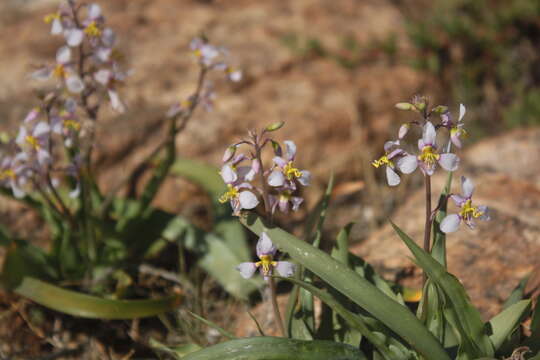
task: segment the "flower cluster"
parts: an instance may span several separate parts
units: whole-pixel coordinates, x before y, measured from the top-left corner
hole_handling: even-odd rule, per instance
[[[278,209],[286,214],[291,208],[295,212],[303,202],[303,197],[297,196],[300,186],[309,186],[311,175],[309,171],[297,168],[295,164],[296,146],[293,141],[284,141],[285,153],[283,154],[282,147],[278,142],[269,137],[269,133],[281,127],[284,123],[279,123],[267,127],[260,135],[250,131],[250,138],[231,145],[226,150],[222,159],[223,163],[220,173],[223,180],[227,186],[227,190],[218,200],[223,203],[229,201],[236,216],[243,209],[254,209],[260,202],[259,197],[263,200],[267,212],[275,213]],[[273,157],[271,165],[268,169],[264,170],[261,156],[263,148],[271,144],[273,151]],[[246,154],[236,152],[242,146],[247,146],[251,150]],[[259,186],[253,183],[258,180]]]
[[[427,98],[418,95],[410,102],[405,102],[396,104],[397,109],[413,111],[420,114],[420,120],[407,122],[399,128],[397,140],[387,141],[384,145],[384,155],[371,163],[376,168],[385,166],[387,182],[391,186],[397,186],[401,180],[398,171],[404,174],[412,174],[418,167],[425,176],[433,176],[438,166],[449,172],[457,170],[460,160],[458,156],[451,152],[453,144],[457,149],[462,147],[462,139],[467,135],[463,121],[466,111],[465,105],[460,104],[458,120],[454,121],[448,107],[439,105],[429,110]],[[461,209],[460,213],[447,216],[441,224],[441,231],[446,232],[456,231],[462,220],[470,227],[474,226],[473,218],[485,220],[489,219],[486,206],[473,207],[471,201],[473,186],[469,179],[462,178],[463,196],[455,195],[450,196]],[[405,150],[403,140],[413,126],[420,127],[422,136],[417,140],[418,151],[414,153]],[[438,130],[446,129],[448,139],[444,147],[437,144]],[[440,122],[436,123],[431,117],[439,114]]]
[[[289,277],[294,274],[296,267],[293,263],[286,261],[276,261],[275,258],[277,251],[277,249],[267,234],[263,232],[256,245],[256,252],[260,261],[256,262],[245,262],[238,265],[236,269],[238,270],[243,278],[247,279],[253,276],[257,269],[259,269],[265,280],[268,280],[269,276],[273,275],[274,268],[278,274],[285,277]]]

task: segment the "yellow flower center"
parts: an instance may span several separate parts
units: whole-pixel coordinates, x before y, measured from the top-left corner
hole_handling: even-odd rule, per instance
[[[7,169],[0,172],[0,181],[10,178],[15,178],[16,176],[15,172],[11,169]]]
[[[377,160],[375,160],[371,163],[375,168],[379,168],[381,166],[386,164],[393,168],[394,166],[393,162],[388,159],[387,155],[383,155],[382,157]]]
[[[26,142],[31,145],[32,148],[36,150],[38,150],[40,149],[40,145],[36,137],[29,135],[28,134],[25,138]]]
[[[289,180],[293,180],[294,178],[298,178],[302,176],[302,172],[298,169],[293,166],[293,162],[291,161],[289,161],[285,166],[283,170],[283,172],[288,179]]]
[[[262,267],[262,271],[264,276],[270,275],[271,271],[271,267],[275,267],[277,264],[277,262],[272,260],[272,255],[261,255],[260,258],[261,261],[255,263],[256,267]]]
[[[74,130],[75,131],[79,131],[81,127],[80,123],[74,120],[65,120],[64,119],[63,124],[66,129]]]
[[[95,37],[99,37],[101,35],[101,31],[98,27],[95,21],[92,21],[89,25],[88,24],[84,30],[84,31],[87,35]]]
[[[193,51],[193,54],[197,57],[202,57],[202,53],[200,49],[197,49]]]
[[[61,64],[57,64],[53,71],[53,76],[59,78],[65,78],[66,76],[66,74],[64,66]]]
[[[484,213],[474,206],[472,206],[472,200],[468,199],[463,206],[459,214],[463,219],[477,218],[483,215]]]
[[[236,198],[239,194],[238,190],[230,184],[228,184],[228,190],[222,195],[221,195],[219,199],[218,199],[220,203],[224,203],[231,200]]]
[[[46,24],[50,24],[51,23],[56,19],[60,19],[60,14],[58,13],[51,13],[53,14],[49,14],[44,17],[44,21]]]
[[[435,152],[433,148],[434,147],[427,145],[429,146],[424,146],[422,150],[422,154],[418,156],[418,159],[428,165],[432,165],[437,161],[439,160],[440,156],[440,155]]]
[[[193,102],[192,101],[188,99],[184,99],[183,101],[182,99],[180,103],[181,107],[188,108],[192,106],[193,104]]]

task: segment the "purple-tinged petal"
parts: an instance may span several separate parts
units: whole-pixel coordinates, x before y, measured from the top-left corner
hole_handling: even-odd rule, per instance
[[[435,144],[436,136],[436,132],[435,128],[431,122],[427,121],[425,125],[424,124],[422,139],[425,145],[429,145],[433,146]]]
[[[410,128],[410,124],[409,123],[405,123],[400,126],[398,133],[398,137],[399,139],[403,139],[406,135],[408,132]]]
[[[236,268],[240,273],[240,274],[243,278],[248,279],[252,277],[256,271],[257,269],[255,263],[251,262],[246,262],[239,264]]]
[[[454,154],[450,153],[446,153],[444,154],[440,154],[439,163],[441,167],[448,171],[453,171],[457,170],[459,163],[459,158]]]
[[[464,105],[462,104],[460,104],[459,114],[458,121],[458,122],[462,122],[461,121],[466,113],[466,109]]]
[[[16,143],[17,144],[22,147],[24,145],[26,136],[28,135],[27,131],[25,127],[21,126],[19,129],[19,131],[15,141]]]
[[[71,59],[71,51],[70,47],[66,46],[62,46],[57,50],[56,57],[56,62],[60,64],[67,64]]]
[[[491,220],[488,207],[484,205],[481,205],[477,207],[477,209],[482,215],[477,219],[483,220],[487,220],[485,221]]]
[[[255,175],[259,173],[260,169],[260,164],[258,160],[256,159],[255,158],[252,162],[251,167],[249,171],[245,176],[245,178],[247,181],[251,181],[254,179]]]
[[[400,177],[399,176],[390,166],[386,166],[386,173],[387,181],[389,186],[395,186],[399,185],[400,181]]]
[[[116,35],[112,29],[110,28],[105,28],[102,33],[102,35],[101,39],[103,43],[106,47],[110,48],[114,47],[114,46],[116,39]]]
[[[49,164],[51,160],[51,156],[50,156],[49,152],[43,149],[38,149],[37,154],[37,156],[39,164],[44,165]]]
[[[450,214],[445,217],[440,224],[440,228],[442,232],[447,233],[449,233],[457,231],[459,227],[461,220],[460,216],[457,214]]]
[[[234,167],[235,166],[246,159],[246,155],[244,154],[239,154],[235,156],[234,156],[232,160],[231,159],[231,163]]]
[[[274,165],[275,164],[281,168],[285,167],[287,163],[287,161],[281,157],[277,156],[273,158]]]
[[[466,218],[465,217],[464,222],[469,228],[474,230],[476,228],[476,224],[473,219],[472,217],[470,218]]]
[[[51,131],[49,124],[43,121],[37,123],[32,133],[33,136],[36,137],[40,137],[49,133],[50,133],[50,129]]]
[[[51,28],[51,34],[53,35],[57,35],[61,34],[63,30],[63,26],[61,21],[59,18],[55,18],[52,23]]]
[[[28,112],[28,113],[24,119],[23,122],[26,123],[34,121],[39,115],[40,114],[40,110],[39,108],[35,108]]]
[[[42,81],[47,80],[51,77],[53,72],[52,69],[45,67],[35,71],[30,74],[30,77],[36,80]]]
[[[461,196],[456,194],[452,194],[450,197],[458,207],[463,207],[461,206],[465,203],[467,199]]]
[[[14,197],[19,199],[24,197],[26,194],[13,180],[10,185],[11,185],[11,187]]]
[[[294,274],[296,269],[296,265],[293,263],[286,261],[278,261],[275,267],[275,268],[280,275],[284,277],[290,277]]]
[[[295,211],[297,211],[298,210],[300,205],[303,203],[304,199],[300,197],[291,197],[292,210]]]
[[[302,170],[301,173],[301,175],[298,179],[298,181],[301,185],[306,186],[310,186],[311,174],[310,172],[306,170]]]
[[[125,105],[124,104],[120,98],[117,92],[111,89],[107,90],[112,109],[120,113],[124,113],[126,109]]]
[[[264,232],[263,232],[260,237],[256,245],[256,251],[257,255],[259,258],[264,255],[270,255],[274,256],[277,251],[276,247],[272,242],[268,235]]]
[[[285,177],[282,172],[278,170],[273,170],[270,174],[268,178],[268,185],[276,187],[283,186],[285,182]]]
[[[400,145],[400,141],[398,140],[394,141],[389,141],[385,142],[384,146],[384,150],[386,153],[390,152],[391,148],[395,146],[399,146]]]
[[[237,148],[238,147],[233,145],[228,147],[224,153],[222,158],[222,162],[225,163],[232,159],[232,158],[235,154]]]
[[[405,150],[400,149],[396,149],[391,152],[391,153],[387,155],[387,157],[389,160],[393,158],[398,155],[406,153],[403,151]]]
[[[225,164],[221,169],[220,173],[222,178],[226,184],[231,184],[237,181],[238,177],[237,173],[234,170],[230,164]]]
[[[295,144],[293,141],[287,140],[283,142],[286,146],[286,156],[289,161],[290,161],[294,160],[296,153],[297,149]]]
[[[84,33],[81,29],[73,28],[74,29],[69,29],[65,31],[64,35],[66,39],[67,44],[72,47],[76,47],[80,45],[82,42],[84,38]]]
[[[237,189],[253,189],[253,187],[250,183],[246,182],[244,182],[240,184],[237,187]]]
[[[97,4],[90,4],[88,7],[88,18],[94,20],[99,18],[100,16],[101,18],[101,7]]]
[[[284,213],[288,213],[289,209],[289,201],[288,197],[282,196],[280,196],[279,199],[278,206],[280,211]]]
[[[112,77],[112,73],[110,70],[106,69],[101,69],[94,73],[94,79],[100,84],[104,86],[107,86],[110,81]]]
[[[242,77],[242,71],[238,70],[236,70],[228,72],[228,77],[231,81],[236,82],[237,82],[241,81]]]
[[[419,139],[418,142],[418,148],[421,152],[425,146],[426,145],[422,139]]]
[[[462,145],[460,138],[460,133],[456,131],[451,131],[451,134],[450,139],[452,142],[456,147],[461,149]]]
[[[256,207],[259,203],[259,201],[255,194],[254,194],[250,191],[245,190],[247,191],[244,191],[240,192],[238,199],[242,208],[245,209],[252,209]]]
[[[471,198],[473,194],[474,190],[475,187],[473,181],[468,178],[462,175],[461,179],[461,183],[462,193],[465,198]]]
[[[405,174],[409,174],[416,170],[418,163],[417,157],[413,155],[408,155],[399,159],[397,163],[397,166],[400,171]]]

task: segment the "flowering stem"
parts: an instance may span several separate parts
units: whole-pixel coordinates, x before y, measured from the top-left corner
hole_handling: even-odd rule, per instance
[[[270,292],[272,305],[274,314],[274,319],[277,324],[282,337],[286,336],[284,325],[281,316],[278,303],[277,302],[276,290],[276,286],[274,278],[270,277],[268,281],[269,285]]]
[[[430,244],[431,228],[432,222],[431,199],[431,177],[427,175],[425,177],[425,183],[426,209],[425,220],[424,239],[423,248],[428,254],[430,251]],[[424,273],[423,279],[424,285],[427,278],[425,272]]]

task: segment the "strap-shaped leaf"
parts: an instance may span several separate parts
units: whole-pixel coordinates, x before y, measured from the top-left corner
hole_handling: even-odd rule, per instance
[[[421,248],[406,234],[397,226],[391,222],[394,229],[413,254],[418,264],[427,274],[430,279],[442,289],[446,296],[447,301],[451,304],[451,310],[455,315],[454,324],[462,330],[460,334],[462,341],[469,340],[472,347],[468,350],[475,353],[467,354],[473,358],[483,356],[494,356],[494,351],[493,346],[486,333],[484,324],[481,319],[480,313],[470,302],[469,298],[462,285],[456,277],[448,273],[444,267],[429,254],[428,254]]]
[[[447,178],[445,185],[442,192],[439,198],[439,209],[433,223],[433,245],[431,251],[433,257],[447,269],[446,248],[446,234],[440,230],[440,223],[445,217],[447,213],[447,197],[450,192],[452,181],[453,176],[453,172],[449,172]]]
[[[522,300],[505,309],[490,320],[489,324],[491,325],[492,331],[490,338],[495,349],[498,350],[505,340],[519,325],[525,313],[529,310],[530,300]]]
[[[187,355],[182,360],[286,360],[367,360],[367,357],[359,350],[349,345],[328,341],[310,341],[272,337],[254,337],[250,338],[233,340],[221,343]]]
[[[244,225],[258,235],[265,230],[274,243],[283,251],[288,253],[295,260],[310,270],[330,285],[370,313],[408,342],[411,346],[427,359],[448,360],[449,357],[440,344],[433,336],[408,309],[386,295],[366,280],[345,265],[334,259],[329,255],[279,228],[272,228],[264,224],[260,218],[253,214],[249,214],[240,219]]]
[[[22,281],[13,291],[19,295],[23,296],[39,304],[54,310],[71,315],[85,318],[108,319],[130,319],[154,316],[174,309],[181,304],[180,294],[159,299],[137,300],[113,300],[96,297],[77,292],[64,289],[31,277],[25,277]]]

